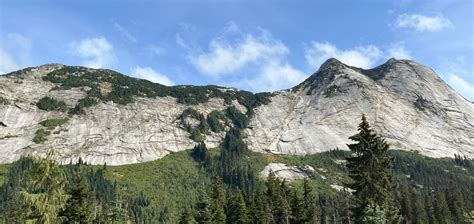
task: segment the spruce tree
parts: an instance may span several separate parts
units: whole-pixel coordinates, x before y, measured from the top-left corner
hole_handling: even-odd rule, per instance
[[[255,193],[253,197],[252,206],[252,211],[251,209],[253,223],[258,224],[263,224],[267,223],[266,207],[264,195],[261,189],[257,188]]]
[[[86,181],[83,172],[76,174],[79,176],[77,181],[67,193],[71,196],[67,201],[65,209],[61,214],[66,217],[66,223],[90,223],[93,217],[95,201],[94,194],[89,188]]]
[[[451,214],[448,207],[444,193],[444,191],[437,189],[434,194],[434,199],[435,203],[434,204],[435,216],[438,223],[451,223]]]
[[[195,220],[199,223],[212,223],[212,217],[211,204],[209,196],[205,193],[201,193],[199,197],[199,200],[196,205],[196,215]]]
[[[225,210],[224,211],[225,203],[225,190],[224,188],[220,177],[216,176],[215,180],[213,193],[212,196],[212,219],[214,223],[224,223],[226,219]]]
[[[179,219],[179,224],[195,224],[196,222],[192,214],[192,213],[188,207],[187,207],[183,209]]]
[[[28,209],[25,212],[26,222],[41,223],[51,224],[60,222],[64,220],[64,217],[59,216],[60,211],[63,210],[69,197],[64,190],[67,180],[58,163],[52,160],[54,152],[50,151],[45,159],[39,159],[36,161],[37,165],[32,169],[29,178],[29,186],[25,189],[20,190],[19,195],[19,199],[23,205],[27,205]]]
[[[314,215],[316,211],[315,204],[315,199],[312,193],[312,190],[310,184],[309,186],[309,181],[306,177],[303,182],[303,186],[302,211],[302,221],[305,222],[309,222],[313,221]]]
[[[245,201],[241,191],[237,190],[233,192],[231,197],[227,200],[227,212],[226,210],[227,223],[238,224],[243,224],[250,223],[250,221],[248,217],[248,213]]]
[[[382,137],[378,136],[371,128],[364,114],[362,120],[358,127],[358,133],[348,138],[357,143],[347,145],[354,156],[347,158],[347,166],[352,182],[345,185],[354,190],[354,199],[353,218],[356,223],[369,223],[373,220],[387,220],[387,222],[391,222],[396,219],[394,210],[397,209],[393,206],[392,173],[391,171],[393,159],[387,155],[389,146]]]

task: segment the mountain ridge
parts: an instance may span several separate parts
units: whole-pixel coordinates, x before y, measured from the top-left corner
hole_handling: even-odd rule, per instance
[[[381,65],[371,69],[362,69],[346,65],[332,57],[321,65],[320,69],[300,84],[287,90],[256,94],[231,88],[211,85],[205,86],[175,86],[169,87],[140,79],[129,77],[111,70],[51,64],[24,69],[0,76],[0,123],[0,131],[1,163],[11,162],[24,155],[44,155],[48,148],[55,148],[59,151],[58,160],[65,162],[74,161],[80,157],[89,163],[128,164],[159,159],[167,154],[191,148],[202,138],[211,147],[217,147],[231,123],[226,115],[228,108],[232,107],[247,117],[249,125],[244,131],[249,148],[255,151],[288,154],[311,154],[337,148],[346,149],[347,137],[356,131],[356,125],[361,114],[365,113],[374,124],[374,128],[387,138],[393,148],[418,151],[422,154],[433,157],[450,157],[459,154],[474,158],[474,105],[456,92],[430,69],[413,61],[391,59]],[[38,101],[46,96],[65,103],[67,111],[47,110],[37,108]],[[197,128],[208,120],[211,112],[225,128],[217,132]],[[67,118],[66,122],[50,129],[43,126],[42,121]],[[49,132],[42,143],[33,142],[39,131]],[[196,116],[180,120],[181,114],[190,107]]]

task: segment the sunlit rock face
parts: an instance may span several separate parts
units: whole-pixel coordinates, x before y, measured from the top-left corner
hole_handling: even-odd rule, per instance
[[[455,153],[474,158],[474,105],[456,92],[430,69],[412,61],[391,59],[383,65],[369,70],[365,70],[345,65],[335,59],[328,59],[318,71],[301,84],[290,90],[280,92],[272,98],[272,103],[258,107],[247,132],[249,147],[256,151],[286,154],[311,154],[337,148],[347,150],[347,144],[352,142],[347,138],[357,132],[357,125],[360,121],[361,115],[365,114],[376,131],[386,138],[392,149],[412,150],[431,157],[453,157]]]
[[[474,105],[457,93],[445,83],[430,69],[412,61],[392,59],[377,68],[366,70],[345,65],[335,59],[329,59],[318,71],[301,84],[291,89],[273,93],[270,103],[255,108],[250,124],[244,131],[245,140],[252,151],[285,154],[312,154],[337,148],[347,150],[346,144],[350,143],[349,136],[356,133],[361,114],[365,114],[376,131],[384,136],[393,149],[412,150],[431,157],[453,157],[455,153],[474,158]],[[191,106],[179,103],[172,97],[135,97],[133,103],[123,105],[105,101],[84,109],[84,114],[70,115],[65,111],[45,111],[38,108],[35,102],[46,96],[63,101],[70,109],[86,96],[88,89],[84,87],[65,89],[58,88],[57,84],[42,79],[49,72],[65,67],[57,63],[26,69],[0,77],[0,163],[8,163],[26,155],[44,156],[48,150],[55,149],[55,159],[64,163],[75,161],[80,158],[89,163],[115,165],[137,163],[158,159],[170,153],[190,149],[196,144],[178,118],[186,108],[192,107],[205,116],[215,110],[223,111],[230,105],[221,98],[211,98],[208,102]],[[37,130],[43,128],[39,123],[47,119],[70,117],[67,122],[51,130],[46,141],[38,144],[33,141]],[[219,146],[225,134],[225,130],[219,133],[207,132],[205,142],[209,148]],[[243,112],[247,109],[235,101],[231,104]],[[99,91],[110,91],[105,82]],[[234,91],[231,89],[222,89],[222,91]]]

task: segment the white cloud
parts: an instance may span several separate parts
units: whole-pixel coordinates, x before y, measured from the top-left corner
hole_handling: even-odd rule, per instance
[[[305,53],[305,57],[307,62],[311,68],[317,68],[325,61],[330,58],[335,58],[348,65],[367,69],[372,68],[384,60],[393,57],[397,59],[411,59],[410,52],[404,48],[402,44],[400,43],[390,45],[386,50],[381,49],[373,45],[361,46],[355,47],[351,49],[340,49],[331,43],[311,42],[311,45],[306,46]]]
[[[295,86],[303,81],[307,76],[305,73],[297,69],[293,68],[290,64],[276,60],[271,60],[264,64],[261,68],[258,75],[250,79],[244,80],[239,84],[241,85],[243,84],[249,87],[252,91],[259,92],[280,90]]]
[[[159,83],[165,85],[170,86],[174,85],[174,82],[165,75],[162,74],[156,71],[149,67],[136,67],[132,69],[132,76],[143,79],[146,79],[152,82]]]
[[[72,45],[75,54],[85,59],[83,62],[83,66],[94,68],[106,68],[110,67],[115,63],[116,59],[113,51],[113,47],[103,36],[98,38],[87,38],[82,40],[78,42],[73,42]]]
[[[465,96],[468,99],[474,102],[474,85],[466,81],[459,76],[454,74],[449,74],[448,77],[448,83],[455,89],[461,93],[461,95]]]
[[[437,16],[431,17],[418,14],[403,14],[398,16],[396,23],[396,26],[400,28],[411,28],[416,30],[420,32],[427,31],[433,32],[435,31],[439,31],[446,28],[453,27],[453,25],[450,20],[442,16]]]
[[[261,64],[272,58],[279,58],[287,54],[289,50],[281,41],[273,39],[267,32],[257,37],[249,34],[245,35],[243,39],[234,43],[230,43],[223,39],[213,39],[210,44],[209,48],[209,52],[202,53],[197,55],[193,55],[189,57],[192,64],[203,74],[217,78],[224,75],[236,72],[243,68],[243,67],[253,63],[256,64]]]
[[[342,62],[349,65],[364,68],[370,68],[374,66],[383,56],[383,52],[378,48],[372,45],[364,46],[360,46],[353,49],[345,50],[340,50],[335,46],[329,43],[312,42],[305,50],[305,57],[309,65],[313,67],[313,66],[318,67],[326,60],[331,57],[336,58]]]

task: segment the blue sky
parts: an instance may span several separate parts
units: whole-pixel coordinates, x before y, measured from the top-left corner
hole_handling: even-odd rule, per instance
[[[151,1],[83,0],[79,1],[0,0],[0,73],[6,73],[23,67],[54,63],[112,69],[130,75],[169,85],[182,84],[215,84],[235,87],[256,92],[284,89],[296,85],[318,69],[320,64],[329,57],[335,57],[350,65],[366,68],[371,68],[384,62],[390,57],[411,59],[434,69],[443,79],[467,98],[474,102],[474,6],[471,0],[414,1],[409,0],[389,1],[302,1],[298,0],[278,1]]]

